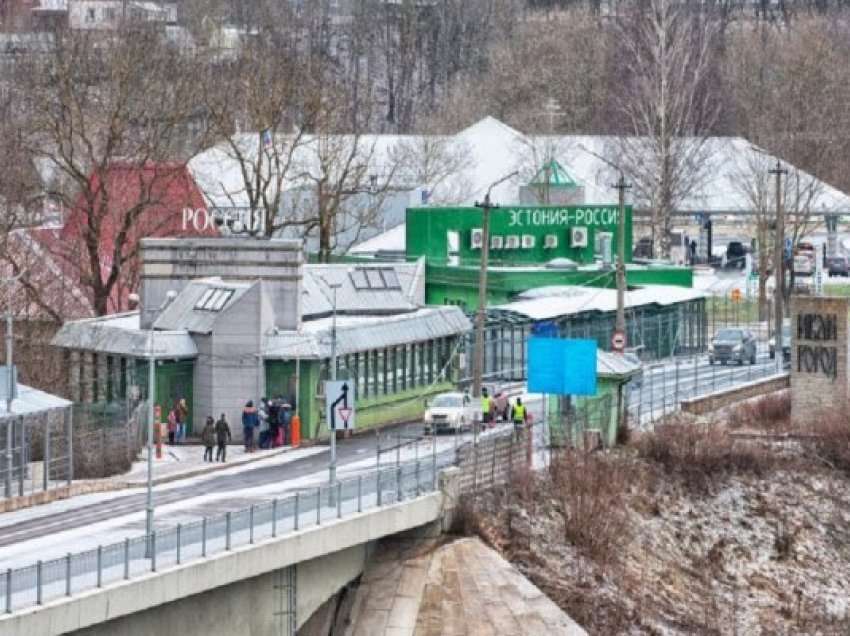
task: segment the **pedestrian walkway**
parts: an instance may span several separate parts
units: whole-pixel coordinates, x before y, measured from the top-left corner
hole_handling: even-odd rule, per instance
[[[214,472],[263,460],[293,451],[295,448],[291,446],[283,446],[278,448],[247,453],[242,445],[231,444],[227,448],[227,462],[206,462],[203,458],[205,448],[201,445],[166,445],[162,447],[162,457],[157,457],[154,449],[154,484],[160,484]],[[129,472],[110,478],[114,481],[124,486],[132,488],[147,485],[147,449],[143,448],[139,459],[133,463]]]
[[[462,538],[438,547],[425,543],[416,545],[412,554],[402,545],[385,542],[364,574],[353,605],[351,619],[345,636],[457,636],[473,634],[493,634],[585,636],[586,632],[507,561],[477,538]]]

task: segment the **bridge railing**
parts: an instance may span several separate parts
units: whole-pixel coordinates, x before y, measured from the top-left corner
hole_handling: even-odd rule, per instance
[[[0,606],[7,613],[47,603],[56,599],[103,587],[147,573],[165,569],[326,523],[358,513],[429,493],[437,489],[438,466],[434,455],[369,472],[355,477],[303,490],[284,498],[277,498],[237,510],[205,517],[197,521],[156,529],[153,533],[80,552],[70,553],[61,558],[36,562],[28,566],[0,571]]]

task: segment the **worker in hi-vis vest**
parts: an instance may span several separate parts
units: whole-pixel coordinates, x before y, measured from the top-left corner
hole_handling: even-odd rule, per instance
[[[481,397],[482,425],[486,425],[492,421],[493,401],[486,388],[482,388],[481,393]]]
[[[522,430],[527,421],[527,411],[525,405],[522,404],[521,398],[518,397],[512,409],[511,416],[514,426],[515,439],[519,440]]]

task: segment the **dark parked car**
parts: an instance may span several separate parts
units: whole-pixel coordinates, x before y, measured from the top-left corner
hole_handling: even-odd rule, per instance
[[[727,245],[726,256],[726,267],[729,268],[744,269],[745,266],[747,250],[743,243],[739,241],[732,241]]]
[[[633,250],[633,258],[651,259],[653,256],[653,242],[651,238],[644,237],[644,238],[639,239]]]
[[[754,365],[756,361],[757,347],[755,338],[748,330],[739,328],[724,328],[717,332],[709,345],[709,363],[713,365],[716,360],[725,365],[732,360],[743,366],[745,361]]]
[[[847,257],[841,256],[837,256],[835,257],[828,257],[826,260],[826,266],[830,276],[850,276],[850,261]]]

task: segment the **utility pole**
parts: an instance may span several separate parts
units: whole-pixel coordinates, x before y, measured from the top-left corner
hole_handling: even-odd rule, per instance
[[[625,191],[631,187],[626,183],[624,175],[621,171],[617,184],[612,186],[618,190],[618,223],[617,227],[618,235],[618,256],[616,276],[617,294],[617,308],[615,330],[622,335],[624,347],[617,349],[621,354],[625,348],[626,336],[625,303],[626,281],[625,254]]]
[[[487,293],[487,273],[489,254],[489,235],[490,211],[499,207],[491,202],[490,195],[493,188],[518,174],[517,170],[498,180],[489,186],[482,203],[477,201],[473,204],[482,210],[482,242],[479,275],[479,300],[475,324],[475,343],[472,394],[474,398],[480,398],[484,363],[484,329],[486,317]]]
[[[781,177],[788,172],[777,159],[775,167],[767,171],[776,177],[775,187],[776,207],[776,227],[774,251],[774,272],[775,286],[774,293],[775,325],[774,325],[777,372],[781,373],[783,369],[783,330],[784,314],[783,310],[784,272],[784,213],[781,194]]]

